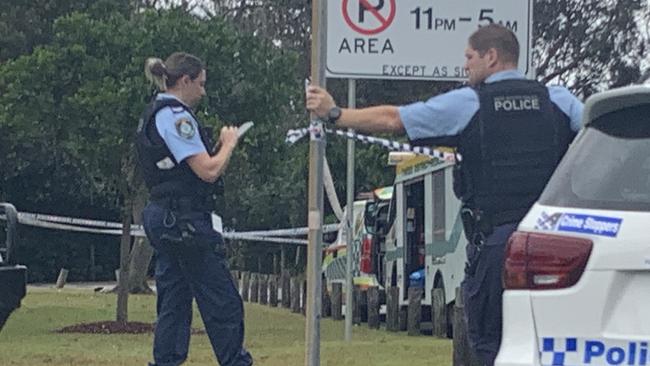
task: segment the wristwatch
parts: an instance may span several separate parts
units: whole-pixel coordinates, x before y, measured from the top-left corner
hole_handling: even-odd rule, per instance
[[[335,106],[329,110],[327,116],[327,122],[333,124],[335,124],[337,120],[341,117],[342,112],[341,108]]]

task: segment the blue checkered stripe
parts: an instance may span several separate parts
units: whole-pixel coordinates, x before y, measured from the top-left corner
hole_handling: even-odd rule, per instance
[[[535,229],[544,230],[555,230],[558,222],[562,215],[562,213],[549,214],[543,211],[536,220]]]
[[[361,246],[361,242],[359,238],[356,238],[353,242],[352,248],[352,252],[353,266],[352,271],[353,277],[356,277],[360,276],[360,266]]]
[[[581,360],[578,351],[578,343],[577,338],[541,338],[541,354],[540,356],[542,365],[547,366],[577,366],[581,364]]]

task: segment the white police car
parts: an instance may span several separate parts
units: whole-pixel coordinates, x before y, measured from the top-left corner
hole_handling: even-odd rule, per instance
[[[527,215],[509,241],[505,259],[503,308],[504,320],[502,345],[496,361],[496,365],[650,365],[650,85],[617,89],[592,96],[586,102],[583,121],[583,128],[558,167],[538,201]]]

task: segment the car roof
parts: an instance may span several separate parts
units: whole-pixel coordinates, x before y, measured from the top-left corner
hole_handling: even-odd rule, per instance
[[[593,121],[602,115],[622,109],[646,104],[650,104],[650,85],[636,85],[626,87],[618,88],[595,94],[589,97],[585,103],[585,107],[583,115],[583,126],[587,126]]]

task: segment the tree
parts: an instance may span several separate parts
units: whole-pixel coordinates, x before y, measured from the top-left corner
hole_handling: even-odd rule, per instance
[[[76,11],[86,12],[92,16],[100,18],[104,15],[117,11],[126,14],[130,11],[130,0],[103,0],[99,1],[93,0],[38,0],[26,2],[21,0],[6,0],[0,12],[0,62],[18,57],[18,56],[31,53],[36,46],[50,43],[53,38],[52,27],[56,19]]]
[[[544,82],[558,81],[566,85],[576,93],[585,97],[604,89],[626,85],[634,82],[640,77],[642,62],[647,55],[647,50],[649,45],[647,25],[650,21],[650,8],[647,0],[611,0],[607,1],[587,0],[539,0],[535,2],[536,46],[537,71],[540,79]]]
[[[165,56],[181,48],[206,60],[208,72],[208,98],[199,108],[200,119],[217,129],[227,121],[238,123],[251,118],[257,124],[236,153],[227,180],[229,195],[222,200],[227,204],[240,201],[254,209],[274,198],[274,189],[264,187],[271,181],[283,179],[272,175],[275,168],[285,163],[272,155],[278,153],[291,160],[293,153],[285,148],[280,137],[284,133],[283,114],[298,97],[292,87],[294,56],[254,37],[240,35],[221,19],[201,19],[178,10],[164,11],[148,11],[127,17],[117,12],[100,20],[78,13],[57,20],[54,29],[56,36],[50,45],[36,48],[33,53],[10,61],[0,67],[0,103],[4,107],[0,113],[0,127],[3,131],[0,160],[12,174],[1,177],[7,184],[3,193],[10,201],[23,200],[27,172],[40,177],[46,172],[54,172],[48,185],[58,187],[54,194],[34,183],[35,203],[85,200],[90,196],[101,196],[105,206],[116,215],[120,206],[133,201],[141,187],[129,172],[133,172],[133,140],[138,117],[151,93],[144,79],[142,70],[145,58],[151,56]],[[245,218],[238,225],[259,224],[259,218],[247,217],[247,209],[221,210],[229,222],[237,215]],[[275,215],[268,222],[277,225],[287,221],[288,211]],[[68,206],[49,211],[54,214],[64,214],[75,209]],[[52,143],[42,145],[43,136],[47,136]],[[261,201],[259,190],[266,192]],[[287,204],[298,201],[293,196]],[[36,159],[46,155],[53,159]]]

